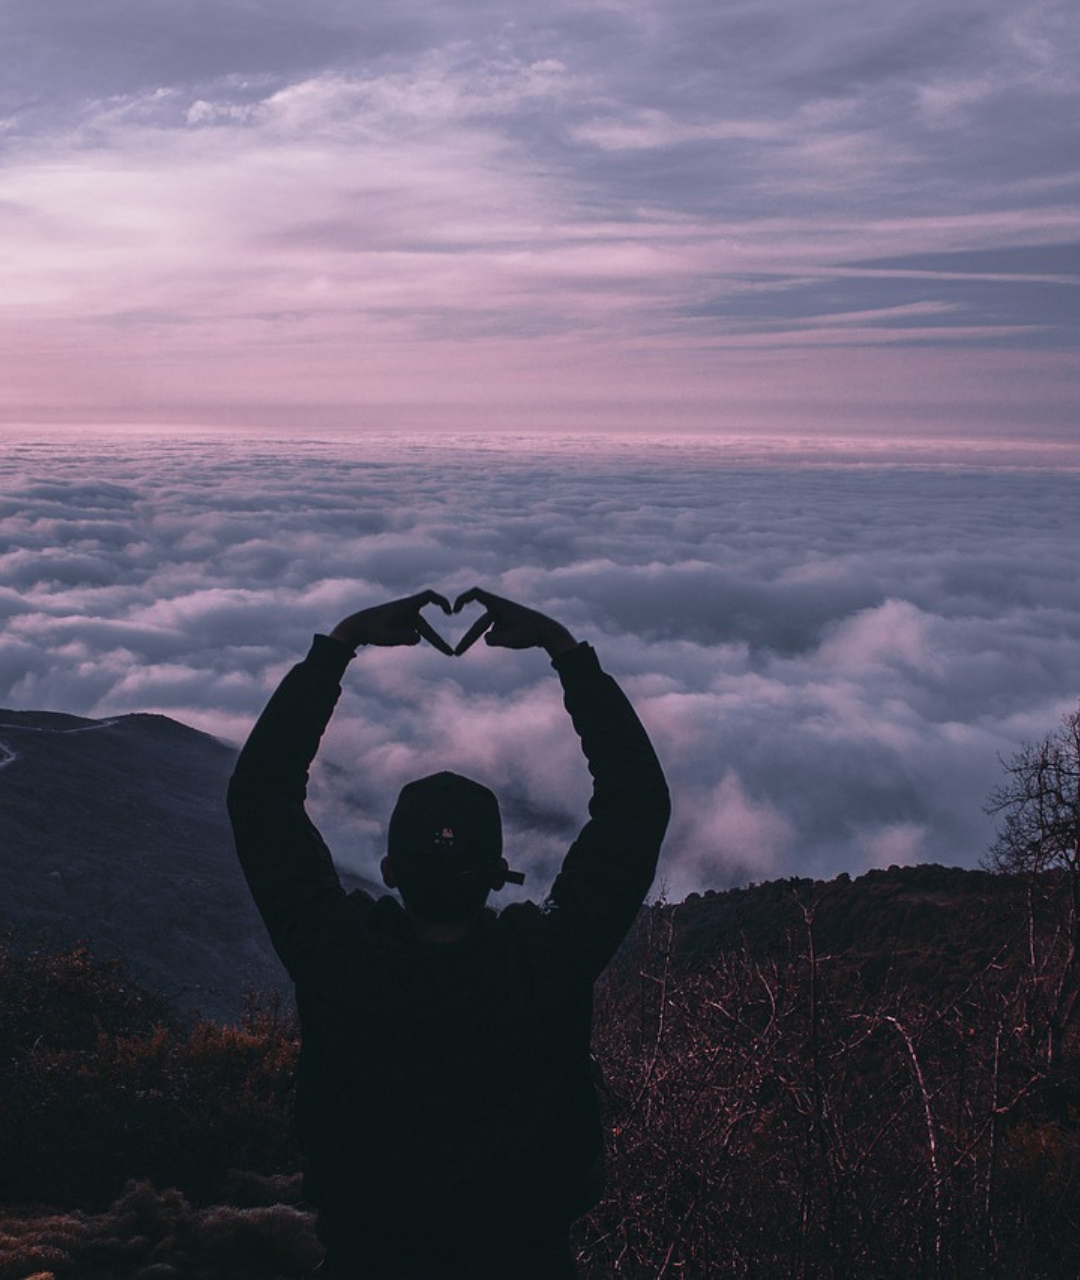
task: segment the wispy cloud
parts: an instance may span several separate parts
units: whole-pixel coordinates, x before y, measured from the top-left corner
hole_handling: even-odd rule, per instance
[[[401,4],[390,11],[272,3],[47,5],[12,0],[0,62],[4,347],[13,353],[8,418],[96,411],[131,418],[259,416],[261,384],[286,401],[349,414],[350,406],[471,401],[487,421],[529,426],[528,409],[584,416],[600,402],[619,421],[618,385],[647,355],[653,365],[632,398],[655,425],[665,402],[648,384],[662,378],[681,424],[712,425],[733,396],[744,414],[771,422],[765,388],[732,351],[878,346],[885,412],[912,382],[933,378],[923,347],[946,342],[967,391],[986,346],[1048,355],[1024,380],[1030,430],[1063,428],[1060,402],[1075,393],[1079,168],[1074,160],[1080,36],[1066,0],[962,0],[944,12],[929,0],[874,10],[842,0],[802,7],[789,0],[719,6],[687,0],[531,7],[503,0],[477,7]],[[836,410],[824,394],[786,397],[781,416],[821,426]],[[980,409],[999,431],[1009,422],[990,394]],[[575,369],[568,349],[585,346],[587,368]],[[1034,252],[1038,273],[1015,266]]]

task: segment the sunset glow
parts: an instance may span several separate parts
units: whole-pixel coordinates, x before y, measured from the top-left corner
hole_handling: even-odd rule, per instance
[[[6,9],[0,101],[0,370],[5,421],[184,422],[372,429],[795,431],[1069,438],[1079,400],[1080,232],[1075,136],[1080,58],[1075,16],[1065,0],[953,4],[947,17],[929,0],[872,13],[845,0],[806,7],[784,0],[741,6],[638,0],[626,5],[395,5],[395,16],[317,1],[299,11],[285,3],[86,7],[18,0]]]

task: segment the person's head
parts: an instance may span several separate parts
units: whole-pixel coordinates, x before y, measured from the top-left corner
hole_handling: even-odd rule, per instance
[[[408,783],[400,793],[389,823],[387,853],[381,867],[384,884],[401,892],[406,908],[422,921],[436,923],[468,921],[480,913],[491,891],[502,888],[508,878],[518,880],[502,856],[502,828],[498,802],[492,791],[477,782],[450,772],[442,772]]]

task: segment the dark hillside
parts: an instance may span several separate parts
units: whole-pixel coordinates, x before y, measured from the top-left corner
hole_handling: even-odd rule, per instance
[[[185,1004],[222,1016],[236,1016],[245,984],[263,987],[281,983],[280,969],[264,937],[235,859],[223,799],[235,752],[211,737],[159,715],[133,715],[98,721],[53,713],[0,710],[0,871],[3,877],[0,926],[26,935],[44,932],[68,939],[88,938],[98,954],[124,953],[141,980]]]
[[[580,1274],[587,1280],[656,1276],[776,1278],[984,1276],[1051,1280],[1080,1274],[1080,969],[1066,872],[1024,878],[922,865],[818,882],[798,878],[649,906],[597,988],[594,1050],[602,1070],[608,1182],[602,1201],[574,1229]],[[241,987],[279,980],[233,854],[222,797],[234,754],[215,740],[154,715],[96,722],[49,714],[0,712],[0,932],[0,1065],[0,1203],[0,1277],[75,1276],[95,1280],[305,1277],[318,1254],[310,1211],[297,1201],[299,1157],[288,1117],[299,1042],[288,1007],[269,997],[239,1017]],[[94,950],[43,944],[41,930],[90,939]],[[220,1021],[184,1016],[196,1004]],[[131,966],[102,959],[115,949]]]
[[[602,1200],[574,1229],[582,1280],[662,1276],[905,1280],[945,1276],[1053,1279],[1080,1274],[1080,1034],[1076,974],[1067,962],[1051,879],[1036,893],[1030,954],[1020,886],[1009,877],[922,866],[871,873],[852,882],[782,882],[649,907],[597,988],[594,1048],[601,1069],[608,1180]],[[77,950],[52,954],[0,943],[0,1132],[0,1203],[55,1207],[0,1211],[0,1276],[23,1280],[42,1272],[98,1280],[234,1280],[308,1276],[318,1253],[310,1210],[297,1201],[299,1157],[288,1115],[298,1046],[295,1023],[270,1000],[230,1027],[175,1019],[122,972]]]
[[[1010,878],[981,871],[927,864],[870,871],[853,880],[845,874],[830,881],[789,879],[721,892],[692,893],[682,905],[663,908],[674,913],[674,950],[680,964],[695,968],[720,951],[740,951],[759,959],[779,960],[807,950],[808,924],[812,923],[817,959],[856,977],[868,992],[906,987],[931,988],[944,997],[967,985],[987,964],[1013,956],[1026,927],[1024,886]]]
[[[86,939],[98,957],[122,955],[136,979],[173,999],[177,1006],[231,1021],[240,1014],[244,990],[288,987],[287,980],[270,946],[237,864],[224,796],[237,752],[216,739],[161,715],[138,714],[97,721],[53,712],[0,710],[0,930],[16,930],[23,938],[46,937],[60,944]],[[342,873],[348,887],[372,888],[364,880]]]

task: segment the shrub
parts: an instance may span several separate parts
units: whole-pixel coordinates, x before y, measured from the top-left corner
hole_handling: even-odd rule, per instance
[[[181,1019],[167,1004],[131,983],[119,961],[97,962],[85,946],[53,951],[22,947],[9,938],[0,949],[0,1083],[5,1102],[0,1118],[0,1148],[11,1155],[0,1164],[0,1202],[30,1201],[99,1208],[113,1200],[132,1176],[179,1188],[201,1202],[216,1196],[230,1168],[237,1165],[265,1174],[295,1171],[298,1161],[286,1117],[298,1053],[296,1021],[278,1003],[253,1001],[237,1027]]]

